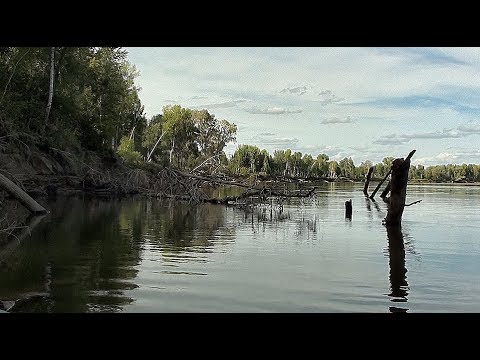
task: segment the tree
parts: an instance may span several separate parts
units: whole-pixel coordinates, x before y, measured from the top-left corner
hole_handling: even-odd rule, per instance
[[[206,110],[192,110],[192,119],[197,130],[196,140],[200,154],[199,162],[216,155],[224,155],[223,151],[227,143],[237,140],[236,139],[237,126],[236,125],[225,120],[220,121]]]
[[[117,150],[117,153],[128,163],[139,163],[141,160],[141,154],[138,152],[134,150],[134,143],[133,139],[129,139],[127,136],[123,136],[121,140]]]
[[[331,161],[329,164],[329,177],[333,177],[331,178],[337,177],[341,174],[341,170],[339,165],[337,161]]]
[[[329,168],[329,159],[328,155],[322,153],[322,154],[317,155],[316,161],[317,171],[319,176],[328,176]]]

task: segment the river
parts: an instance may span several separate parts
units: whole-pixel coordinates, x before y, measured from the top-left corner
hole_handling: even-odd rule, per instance
[[[387,210],[383,201],[370,202],[362,193],[363,183],[329,183],[318,186],[314,198],[286,200],[282,210],[276,205],[253,212],[212,204],[194,205],[173,201],[135,198],[116,200],[61,198],[45,204],[51,212],[35,227],[31,234],[0,248],[0,299],[7,305],[17,301],[11,311],[22,312],[354,312],[480,312],[480,186],[408,185],[407,202],[423,201],[405,208],[401,230],[388,232],[382,222]],[[353,214],[351,220],[346,219],[344,202],[352,198]]]

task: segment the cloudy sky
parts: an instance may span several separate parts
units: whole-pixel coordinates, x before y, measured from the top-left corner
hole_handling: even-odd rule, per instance
[[[357,166],[366,159],[379,163],[385,156],[404,157],[413,149],[417,150],[413,160],[413,164],[480,163],[480,48],[332,48],[254,47],[250,48],[218,47],[197,48],[193,47],[144,48],[128,48],[130,61],[141,71],[136,83],[141,87],[140,96],[148,118],[161,112],[164,105],[175,104],[191,108],[205,108],[219,119],[225,119],[238,125],[237,143],[228,145],[227,153],[231,154],[238,144],[251,144],[266,149],[272,154],[275,149],[290,149],[315,156],[324,152],[332,159],[338,160],[351,156]]]

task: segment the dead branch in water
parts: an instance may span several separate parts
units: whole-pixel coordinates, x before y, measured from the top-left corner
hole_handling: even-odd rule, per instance
[[[150,194],[157,197],[173,198],[196,203],[206,202],[215,204],[236,205],[239,200],[247,198],[256,198],[262,202],[266,202],[267,198],[276,197],[278,198],[309,197],[314,193],[316,187],[306,190],[282,191],[275,190],[264,186],[262,189],[255,189],[253,185],[249,185],[242,183],[205,176],[196,175],[169,168],[165,168],[156,175]],[[212,184],[224,184],[234,186],[238,186],[246,189],[242,194],[217,198],[208,196],[204,191],[207,187],[212,186]]]
[[[421,202],[423,200],[418,200],[409,204],[405,204],[404,206],[410,206]]]
[[[371,166],[368,171],[364,187],[363,191],[366,197],[367,196],[368,198],[368,189],[369,183],[371,179],[372,174],[374,170],[374,166]]]

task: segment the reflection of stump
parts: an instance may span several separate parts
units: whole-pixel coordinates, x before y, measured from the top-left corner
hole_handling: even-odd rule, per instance
[[[352,215],[352,200],[350,199],[345,202],[345,217],[349,219],[351,219]]]
[[[397,225],[398,226],[387,226],[387,235],[389,244],[388,248],[389,252],[389,256],[390,278],[391,292],[389,296],[393,297],[392,301],[397,302],[407,302],[406,296],[408,295],[408,284],[406,280],[406,276],[407,270],[405,266],[405,252],[403,236],[401,231],[401,227]]]

